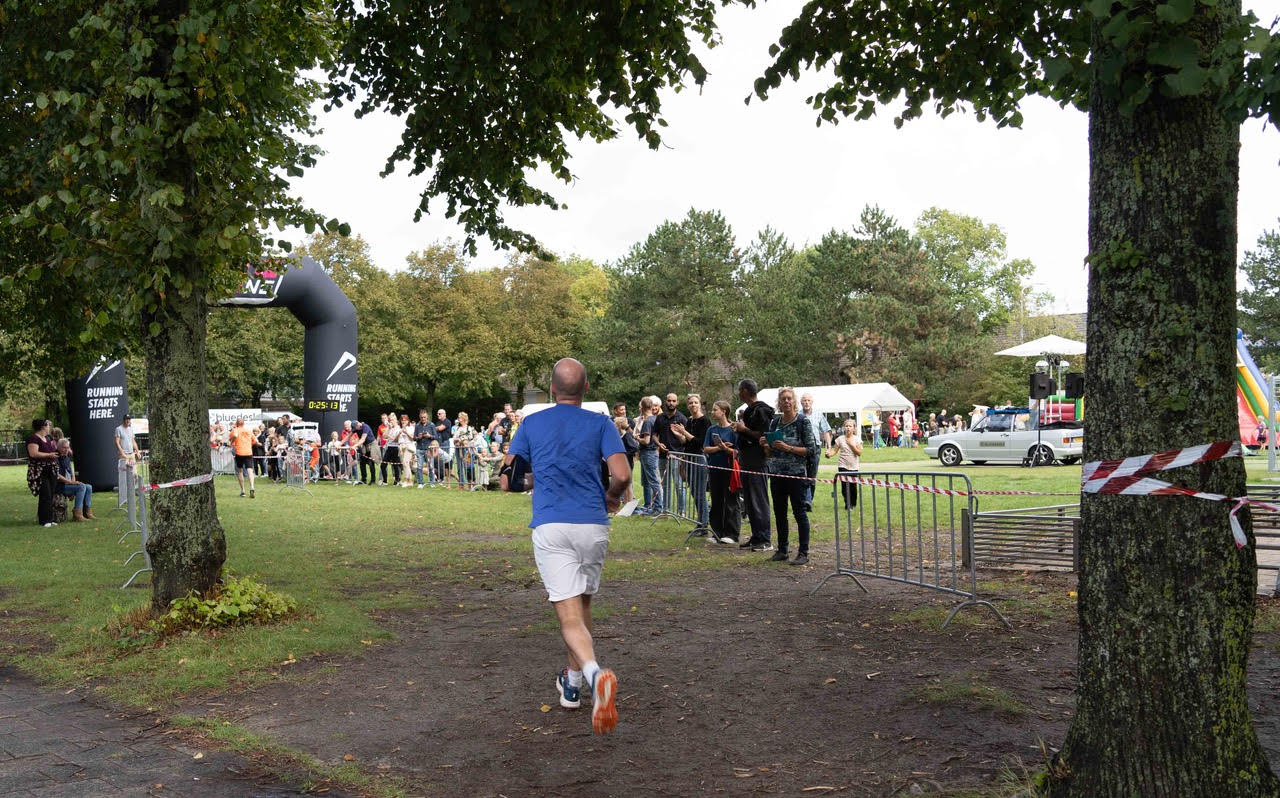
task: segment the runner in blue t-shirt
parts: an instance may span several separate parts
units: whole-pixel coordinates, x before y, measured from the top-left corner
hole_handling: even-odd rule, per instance
[[[631,479],[622,441],[614,425],[607,417],[580,408],[589,385],[584,367],[576,360],[567,357],[555,363],[551,388],[557,404],[525,419],[511,443],[502,472],[502,486],[505,490],[511,463],[517,455],[529,463],[533,479],[532,539],[536,564],[550,600],[554,604],[568,653],[568,665],[555,679],[561,707],[572,709],[580,707],[580,691],[584,678],[593,690],[592,722],[595,733],[610,733],[617,724],[617,678],[611,669],[601,669],[596,662],[591,632],[590,600],[597,591],[609,535],[609,513],[617,510]],[[611,479],[607,492],[600,481],[600,461],[607,463]]]

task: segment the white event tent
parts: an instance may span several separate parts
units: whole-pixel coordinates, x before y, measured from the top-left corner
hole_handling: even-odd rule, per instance
[[[884,411],[914,410],[914,404],[892,385],[886,382],[859,384],[843,384],[820,386],[798,386],[794,388],[798,402],[805,393],[813,394],[815,411],[826,415],[855,416],[860,430],[862,426],[862,413],[867,410]],[[776,408],[778,388],[760,389],[758,398]]]

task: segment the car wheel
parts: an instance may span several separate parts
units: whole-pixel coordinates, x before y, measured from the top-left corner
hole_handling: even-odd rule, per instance
[[[950,444],[946,444],[939,449],[938,456],[940,462],[945,466],[951,467],[959,465],[962,460],[962,454],[957,446]]]
[[[1046,465],[1052,465],[1055,461],[1055,456],[1053,450],[1048,446],[1041,444],[1042,445],[1032,447],[1028,454],[1032,459],[1033,464]]]
[[[1062,458],[1061,463],[1065,465],[1072,465],[1080,461],[1081,457],[1076,457],[1068,457]]]

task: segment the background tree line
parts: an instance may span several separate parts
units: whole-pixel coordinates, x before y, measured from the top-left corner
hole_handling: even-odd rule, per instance
[[[583,258],[515,255],[499,269],[471,269],[463,248],[447,241],[410,254],[403,268],[394,272],[374,262],[363,238],[317,233],[304,248],[351,297],[359,317],[361,412],[443,407],[489,411],[528,386],[546,391],[550,365],[567,353],[587,362],[597,398],[633,400],[642,394],[670,390],[730,396],[732,382],[747,373],[766,385],[888,381],[929,405],[1018,401],[1025,393],[1025,363],[994,357],[995,338],[1017,314],[1034,316],[1048,298],[1030,289],[1031,262],[1007,258],[1004,231],[979,219],[932,207],[908,230],[879,208],[867,207],[850,231],[832,230],[815,245],[800,249],[768,227],[743,249],[721,213],[691,209],[682,219],[664,222],[616,263],[601,266]],[[218,308],[210,312],[209,367],[211,392],[254,405],[268,392],[277,397],[301,399],[301,328],[285,311]]]
[[[317,232],[302,249],[322,266],[355,304],[359,320],[361,413],[458,406],[488,412],[527,386],[546,391],[549,367],[568,352],[587,362],[598,397],[625,398],[669,390],[731,396],[733,380],[749,374],[765,385],[887,381],[930,406],[1020,401],[1026,364],[993,356],[994,338],[1015,315],[1034,315],[1048,299],[1028,287],[1032,263],[1007,258],[1004,231],[976,218],[931,207],[908,230],[879,208],[867,206],[850,230],[832,230],[813,245],[800,249],[775,230],[765,228],[743,249],[721,213],[691,209],[681,220],[664,222],[616,263],[600,266],[587,259],[515,254],[499,269],[471,269],[462,245],[440,242],[410,254],[399,271],[375,263],[362,237]],[[283,308],[214,307],[208,311],[207,366],[210,403],[257,406],[266,398],[302,403],[302,326]],[[47,374],[8,396],[14,422],[41,409],[48,395],[60,395],[59,375]],[[128,357],[134,406],[145,408],[143,357]]]

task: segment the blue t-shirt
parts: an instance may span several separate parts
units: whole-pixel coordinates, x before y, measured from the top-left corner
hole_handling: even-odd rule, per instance
[[[569,404],[557,404],[525,418],[511,444],[509,453],[525,458],[530,464],[534,478],[532,528],[548,523],[609,524],[601,477],[601,461],[624,450],[621,439],[612,421],[602,415]]]
[[[713,434],[718,434],[723,442],[737,447],[737,436],[731,427],[711,425],[708,429],[704,438],[703,447],[711,447],[716,443],[712,437]],[[707,456],[708,465],[724,468],[730,467],[729,454],[721,450]]]

